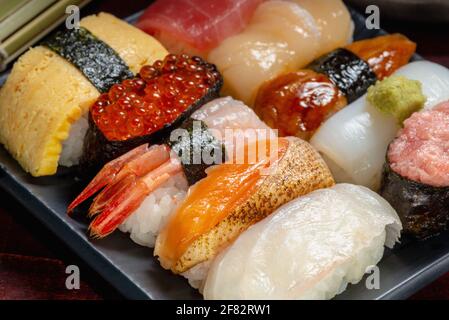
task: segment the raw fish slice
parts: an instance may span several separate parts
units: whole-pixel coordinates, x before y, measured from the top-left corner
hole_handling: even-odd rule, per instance
[[[214,48],[218,45],[226,38],[238,33],[245,28],[252,15],[257,7],[263,0],[160,0],[150,5],[138,21],[137,26],[149,34],[153,35],[163,43],[170,52],[175,53],[184,53],[200,55],[205,55],[210,50]]]
[[[352,38],[354,27],[351,17],[344,3],[340,0],[291,0],[305,9],[315,18],[321,33],[321,39],[319,49],[319,53],[320,55],[328,52],[336,48],[344,46],[352,41]]]
[[[210,52],[208,59],[214,63],[223,74],[225,81],[223,92],[251,105],[259,86],[265,81],[284,72],[295,70],[309,63],[317,56],[320,39],[320,32],[314,18],[304,9],[292,2],[276,1],[269,1],[260,5],[255,12],[248,26],[242,33],[228,38],[219,46]]]
[[[270,216],[248,229],[227,249],[216,258],[212,264],[205,283],[203,294],[206,299],[329,299],[336,295],[349,283],[357,283],[362,279],[367,267],[377,264],[383,255],[384,245],[391,248],[400,237],[401,223],[394,209],[377,194],[364,187],[346,184],[340,184],[331,188],[318,190],[296,199],[281,207]]]
[[[205,105],[199,110],[192,115],[193,119],[204,121],[215,138],[223,143],[229,159],[232,158],[233,153],[238,150],[246,144],[252,143],[258,140],[264,140],[271,139],[277,136],[277,132],[268,127],[264,122],[260,120],[253,110],[241,102],[230,97],[216,99]]]
[[[253,128],[271,130],[263,121],[261,121],[254,111],[240,101],[234,99],[230,97],[222,97],[214,100],[204,105],[192,115],[193,119],[204,121],[209,128],[213,128],[215,130],[219,130],[223,135],[225,129],[232,129]]]

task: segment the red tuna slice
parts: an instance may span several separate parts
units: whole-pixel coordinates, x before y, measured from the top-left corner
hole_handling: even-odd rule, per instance
[[[209,51],[217,46],[226,38],[238,33],[244,29],[251,18],[253,13],[257,7],[263,0],[158,0],[149,6],[137,22],[137,26],[144,31],[154,36],[172,53],[185,53],[204,56]]]
[[[436,187],[444,187],[449,186],[449,101],[440,104],[430,110],[415,113],[408,119],[404,122],[404,126],[399,133],[397,138],[393,141],[389,148],[388,156],[391,168],[400,175],[409,179]]]

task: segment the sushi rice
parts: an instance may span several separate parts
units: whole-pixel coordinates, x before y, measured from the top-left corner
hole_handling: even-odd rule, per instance
[[[119,226],[119,230],[126,233],[130,233],[130,238],[139,245],[150,247],[154,247],[156,237],[169,216],[174,212],[176,208],[185,197],[188,187],[184,174],[180,173],[167,181],[164,185],[159,188],[146,197],[144,201],[136,211],[132,214]]]
[[[62,149],[58,164],[66,167],[70,167],[79,164],[80,159],[82,155],[84,143],[84,138],[89,127],[87,117],[87,113],[81,117],[75,122],[71,126],[68,138],[62,143]]]

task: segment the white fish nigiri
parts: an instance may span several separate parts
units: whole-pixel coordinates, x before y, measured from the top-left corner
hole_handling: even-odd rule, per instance
[[[359,184],[375,190],[379,189],[382,170],[388,145],[394,138],[400,127],[394,117],[382,113],[367,102],[366,94],[338,112],[321,125],[310,141],[313,146],[320,152],[331,170],[336,181]],[[424,107],[428,108],[449,98],[449,69],[434,63],[425,61],[417,61],[402,67],[396,71],[393,75],[401,75],[411,79],[420,81],[422,85],[422,90],[427,99]]]
[[[364,187],[346,184],[340,184],[330,188],[318,190],[294,200],[281,207],[270,216],[245,231],[234,243],[215,259],[210,268],[202,293],[206,299],[328,299],[343,291],[348,283],[356,283],[361,280],[367,268],[378,263],[383,256],[384,246],[393,247],[400,237],[401,222],[393,208],[380,196]]]

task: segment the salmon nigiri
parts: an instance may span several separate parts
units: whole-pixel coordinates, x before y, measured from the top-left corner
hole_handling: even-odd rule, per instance
[[[206,177],[190,188],[186,198],[165,226],[157,238],[155,252],[164,268],[170,269],[175,273],[182,273],[201,263],[209,261],[224,247],[234,240],[238,235],[250,226],[270,214],[278,207],[296,197],[320,188],[332,186],[334,181],[326,165],[317,152],[306,142],[297,138],[268,139],[263,145],[259,139],[256,149],[252,143],[246,146],[245,162],[229,162],[209,168]],[[256,150],[261,156],[250,162],[251,151]]]

